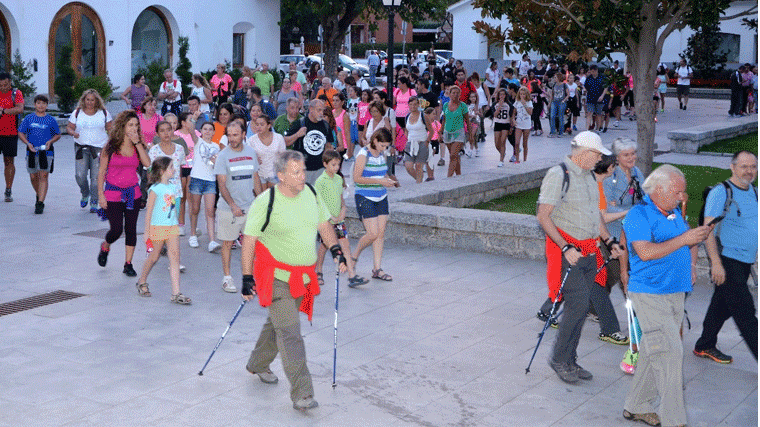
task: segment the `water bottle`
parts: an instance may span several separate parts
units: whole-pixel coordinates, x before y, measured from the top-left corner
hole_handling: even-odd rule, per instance
[[[154,246],[151,239],[147,239],[146,242],[146,256],[147,258],[154,249]]]

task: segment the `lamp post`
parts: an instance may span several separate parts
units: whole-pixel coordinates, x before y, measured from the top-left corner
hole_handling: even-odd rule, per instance
[[[394,33],[395,8],[399,7],[402,0],[383,0],[383,5],[387,8],[389,13],[388,34],[388,47],[387,51],[388,57],[388,64],[386,68],[387,76],[386,89],[388,99],[392,106],[393,98],[393,87],[394,55],[393,51]]]

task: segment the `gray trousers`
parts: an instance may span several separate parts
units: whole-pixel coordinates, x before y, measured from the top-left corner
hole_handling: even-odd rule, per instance
[[[596,312],[599,319],[601,333],[608,335],[616,332],[620,332],[620,325],[609,296],[604,287],[600,286],[592,280],[592,282],[589,286],[590,299],[591,305]],[[553,303],[551,299],[547,298],[541,308],[542,313],[550,314]],[[560,309],[558,305],[557,313]]]
[[[637,367],[623,409],[635,414],[655,412],[659,415],[662,426],[686,425],[687,421],[683,389],[683,344],[679,332],[683,320],[685,293],[660,294],[628,293],[634,305],[638,320],[643,332],[643,337],[639,346],[639,355]],[[660,398],[659,411],[653,406],[658,396]]]
[[[590,286],[595,286],[594,281],[596,269],[596,259],[594,255],[583,257],[573,266],[562,291],[565,308],[553,349],[553,361],[559,363],[569,363],[577,358],[577,348],[589,306],[590,296]],[[568,265],[563,256],[562,267],[563,278]]]
[[[285,373],[291,385],[290,396],[293,402],[314,395],[311,376],[306,363],[305,345],[300,330],[299,308],[302,298],[295,299],[291,296],[289,284],[275,278],[273,285],[272,304],[268,307],[269,315],[263,327],[255,347],[247,363],[247,369],[252,372],[263,372],[269,370],[269,366],[279,352]]]
[[[98,177],[100,157],[99,155],[92,159],[92,152],[100,153],[101,149],[86,145],[82,147],[82,159],[75,159],[75,175],[76,181],[80,189],[82,199],[89,198],[91,203],[97,207],[98,201]]]

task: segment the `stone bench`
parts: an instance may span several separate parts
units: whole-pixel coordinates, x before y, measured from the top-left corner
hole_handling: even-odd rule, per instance
[[[667,135],[671,143],[671,151],[681,153],[695,154],[700,147],[717,141],[732,138],[738,136],[757,132],[758,128],[758,118],[756,114],[739,118],[728,118],[722,122],[705,124],[674,131],[670,131]]]

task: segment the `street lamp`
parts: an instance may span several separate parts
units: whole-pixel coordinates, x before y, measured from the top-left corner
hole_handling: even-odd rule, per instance
[[[394,58],[393,48],[394,38],[394,31],[395,9],[399,7],[402,0],[383,0],[383,5],[387,8],[389,13],[388,34],[388,47],[387,51],[388,57],[388,64],[386,68],[387,76],[386,88],[388,99],[391,105],[393,101],[393,78],[394,64],[393,66]]]

